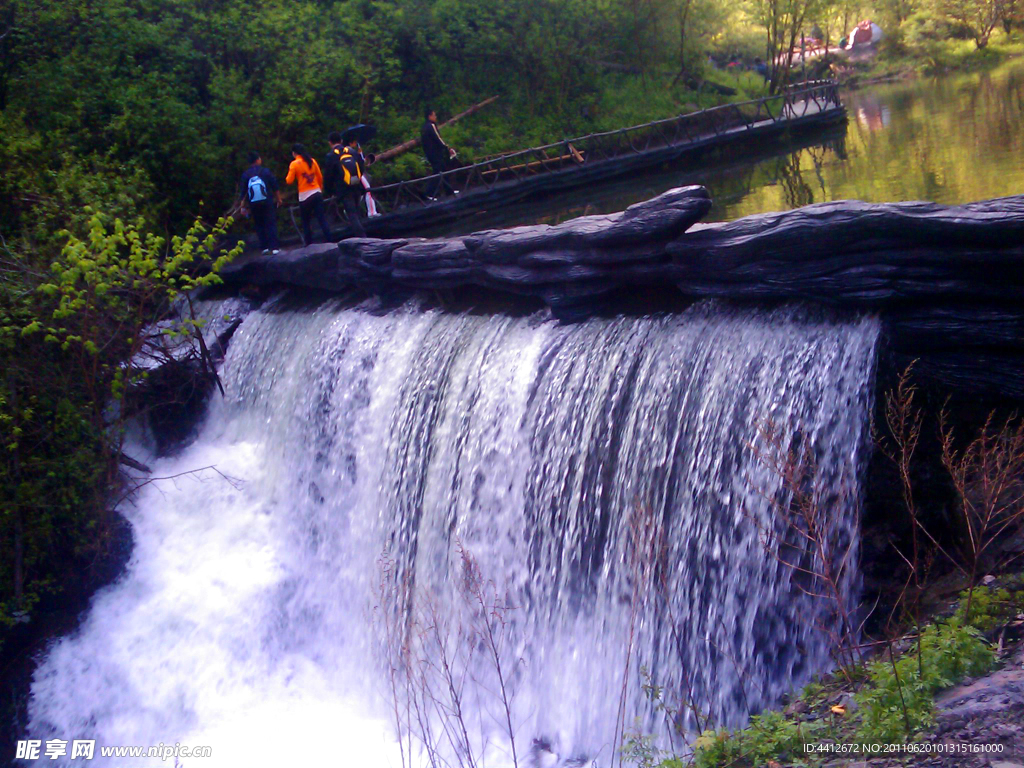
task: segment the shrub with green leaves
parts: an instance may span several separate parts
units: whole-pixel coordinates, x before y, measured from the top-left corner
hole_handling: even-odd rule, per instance
[[[906,47],[912,52],[924,58],[928,66],[933,69],[943,65],[943,58],[947,48],[946,44],[950,35],[950,26],[946,17],[927,11],[920,11],[913,14],[904,21],[900,28]]]
[[[934,694],[961,681],[964,677],[984,674],[992,668],[995,658],[994,649],[980,637],[975,627],[965,626],[956,617],[927,627],[920,638],[920,647],[915,646],[893,663],[885,658],[869,664],[869,684],[856,696],[862,719],[857,740],[876,743],[889,743],[910,739],[934,721]]]
[[[941,690],[956,684],[965,677],[984,674],[993,668],[995,657],[992,647],[981,638],[976,628],[964,625],[956,617],[927,627],[921,637],[920,648],[915,644],[894,662],[884,656],[867,665],[864,685],[854,698],[858,706],[854,712],[805,721],[778,711],[768,711],[752,717],[747,727],[731,731],[724,729],[706,731],[693,741],[693,765],[697,768],[755,768],[771,761],[800,764],[811,757],[803,754],[803,744],[829,739],[867,743],[892,743],[911,740],[934,721],[934,695]],[[677,764],[679,757],[658,752],[652,741],[634,737],[624,755],[642,768],[668,768]],[[827,703],[826,688],[812,681],[799,697],[814,709]]]
[[[223,220],[211,229],[198,221],[185,236],[166,240],[145,232],[142,222],[128,223],[92,211],[83,234],[61,233],[66,245],[47,265],[45,252],[0,250],[0,423],[4,437],[0,459],[0,629],[28,619],[40,600],[70,581],[81,581],[90,567],[105,557],[112,532],[110,505],[118,483],[121,443],[128,409],[117,406],[129,386],[145,374],[131,365],[142,344],[142,329],[159,319],[180,293],[219,282],[218,269],[239,250],[222,251],[217,247],[227,228]],[[187,322],[180,332],[193,335],[198,329]]]
[[[960,623],[972,626],[983,632],[989,631],[1012,619],[1024,610],[1024,591],[1013,592],[1004,588],[993,588],[983,585],[960,593],[958,606],[955,616]]]
[[[752,717],[748,726],[731,732],[724,729],[706,732],[696,739],[694,746],[694,767],[699,768],[716,768],[722,766],[733,766],[739,768],[764,766],[770,760],[794,760],[803,754],[803,744],[818,740],[829,726],[824,721],[800,722],[777,711],[772,710]]]

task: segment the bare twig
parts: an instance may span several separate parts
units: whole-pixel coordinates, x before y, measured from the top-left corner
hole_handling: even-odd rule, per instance
[[[460,572],[453,603],[445,603],[432,593],[413,595],[408,582],[400,580],[397,564],[385,553],[379,561],[381,576],[378,588],[378,604],[374,610],[380,656],[388,676],[394,724],[401,747],[402,766],[414,764],[414,742],[421,747],[431,768],[474,768],[481,765],[487,746],[483,721],[486,699],[493,697],[501,707],[500,724],[509,741],[512,768],[519,766],[513,708],[515,694],[512,673],[521,661],[507,658],[511,626],[506,614],[514,608],[493,582],[485,579],[478,564],[461,541],[455,543]],[[470,725],[474,710],[479,722]]]
[[[965,611],[970,616],[972,598],[983,568],[999,569],[1010,559],[1005,553],[994,552],[995,544],[1006,536],[1020,532],[1024,526],[1024,421],[1013,415],[998,423],[994,413],[990,414],[977,437],[961,450],[957,451],[953,428],[949,425],[949,413],[944,408],[939,418],[942,443],[942,461],[950,476],[957,494],[959,519],[962,526],[958,549],[962,569],[968,577],[968,592]]]
[[[759,429],[759,443],[751,446],[755,454],[774,476],[781,481],[783,494],[760,491],[781,523],[781,528],[767,525],[752,515],[747,515],[758,529],[766,552],[792,571],[807,577],[809,584],[794,583],[795,587],[808,596],[820,600],[826,605],[838,627],[838,633],[819,623],[820,628],[829,635],[837,664],[845,676],[850,677],[852,668],[859,660],[855,628],[849,609],[844,588],[854,541],[842,549],[832,532],[819,470],[810,445],[795,450],[790,439],[774,423],[766,422]],[[796,550],[792,557],[784,554],[791,548]]]
[[[214,472],[235,489],[239,490],[242,486],[241,480],[223,474],[214,464],[199,468],[190,470],[167,476],[151,477],[134,485],[115,502],[114,506],[115,508],[146,486],[161,481],[172,480],[187,476],[195,476],[201,480],[200,474],[208,470]]]

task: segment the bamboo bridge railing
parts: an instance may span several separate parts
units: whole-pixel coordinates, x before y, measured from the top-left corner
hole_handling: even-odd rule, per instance
[[[427,195],[441,180],[465,193],[477,189],[491,189],[498,183],[556,171],[575,165],[581,166],[670,147],[683,147],[696,142],[752,128],[760,124],[794,120],[815,113],[841,107],[837,83],[829,80],[807,82],[787,88],[779,94],[749,101],[728,104],[640,125],[579,137],[503,155],[437,174],[381,186],[371,190],[381,212],[393,211],[403,206],[430,203]]]
[[[683,150],[689,146],[727,136],[731,137],[760,126],[789,122],[842,107],[836,81],[820,80],[801,83],[787,88],[778,94],[744,102],[737,102],[617,130],[595,133],[485,159],[475,163],[432,175],[375,187],[371,190],[379,211],[386,214],[403,208],[425,206],[435,202],[427,195],[443,183],[464,193],[493,190],[496,185],[515,182],[576,167],[640,156],[657,151],[676,148]],[[336,205],[332,199],[329,206],[335,210]]]

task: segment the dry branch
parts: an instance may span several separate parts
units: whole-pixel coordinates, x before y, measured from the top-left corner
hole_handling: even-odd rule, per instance
[[[410,150],[418,146],[421,142],[420,138],[415,138],[393,147],[377,155],[376,160],[378,162],[389,160]],[[439,130],[455,123],[465,117],[467,117],[496,101],[500,97],[496,95],[481,102],[456,115],[438,126]]]
[[[774,423],[767,421],[759,427],[759,443],[750,445],[758,459],[781,483],[783,495],[759,490],[781,523],[781,531],[762,523],[753,516],[748,516],[758,529],[764,551],[793,572],[806,577],[810,583],[805,585],[795,581],[794,586],[807,596],[823,602],[837,626],[835,630],[816,621],[820,630],[829,637],[836,663],[847,679],[860,660],[855,626],[844,590],[846,574],[851,567],[852,541],[843,548],[832,534],[825,488],[810,443],[794,450],[788,436]],[[796,554],[786,556],[791,548]]]
[[[415,764],[415,753],[421,750],[430,768],[475,768],[482,765],[487,748],[486,734],[469,723],[478,712],[486,712],[486,701],[497,700],[502,714],[495,718],[509,739],[511,768],[519,765],[512,708],[515,695],[514,677],[521,660],[508,658],[512,629],[506,613],[514,608],[495,583],[484,578],[477,563],[459,541],[455,544],[461,573],[452,576],[456,588],[452,603],[425,589],[415,595],[409,579],[386,552],[379,561],[381,575],[374,615],[379,658],[387,673],[393,720],[400,747],[402,766]],[[491,687],[475,673],[490,679]]]
[[[939,418],[942,441],[942,461],[951,478],[959,500],[958,513],[963,529],[959,538],[960,567],[968,578],[968,593],[965,611],[970,616],[972,598],[983,568],[999,569],[1007,564],[1013,557],[996,551],[997,542],[1024,530],[1024,420],[1011,416],[1001,423],[996,422],[994,413],[989,416],[977,437],[961,451],[957,450],[953,430],[949,425],[949,414],[943,411]]]

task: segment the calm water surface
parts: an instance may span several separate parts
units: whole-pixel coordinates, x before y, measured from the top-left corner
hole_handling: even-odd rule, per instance
[[[490,227],[559,222],[581,215],[617,211],[676,186],[701,183],[710,189],[715,205],[709,219],[726,220],[757,213],[787,209],[817,202],[854,198],[871,202],[925,200],[954,204],[1024,192],[1024,62],[1013,62],[990,72],[875,86],[842,94],[849,111],[849,124],[788,143],[772,142],[749,150],[669,168],[649,170],[641,175],[477,215],[434,234],[465,232]]]

